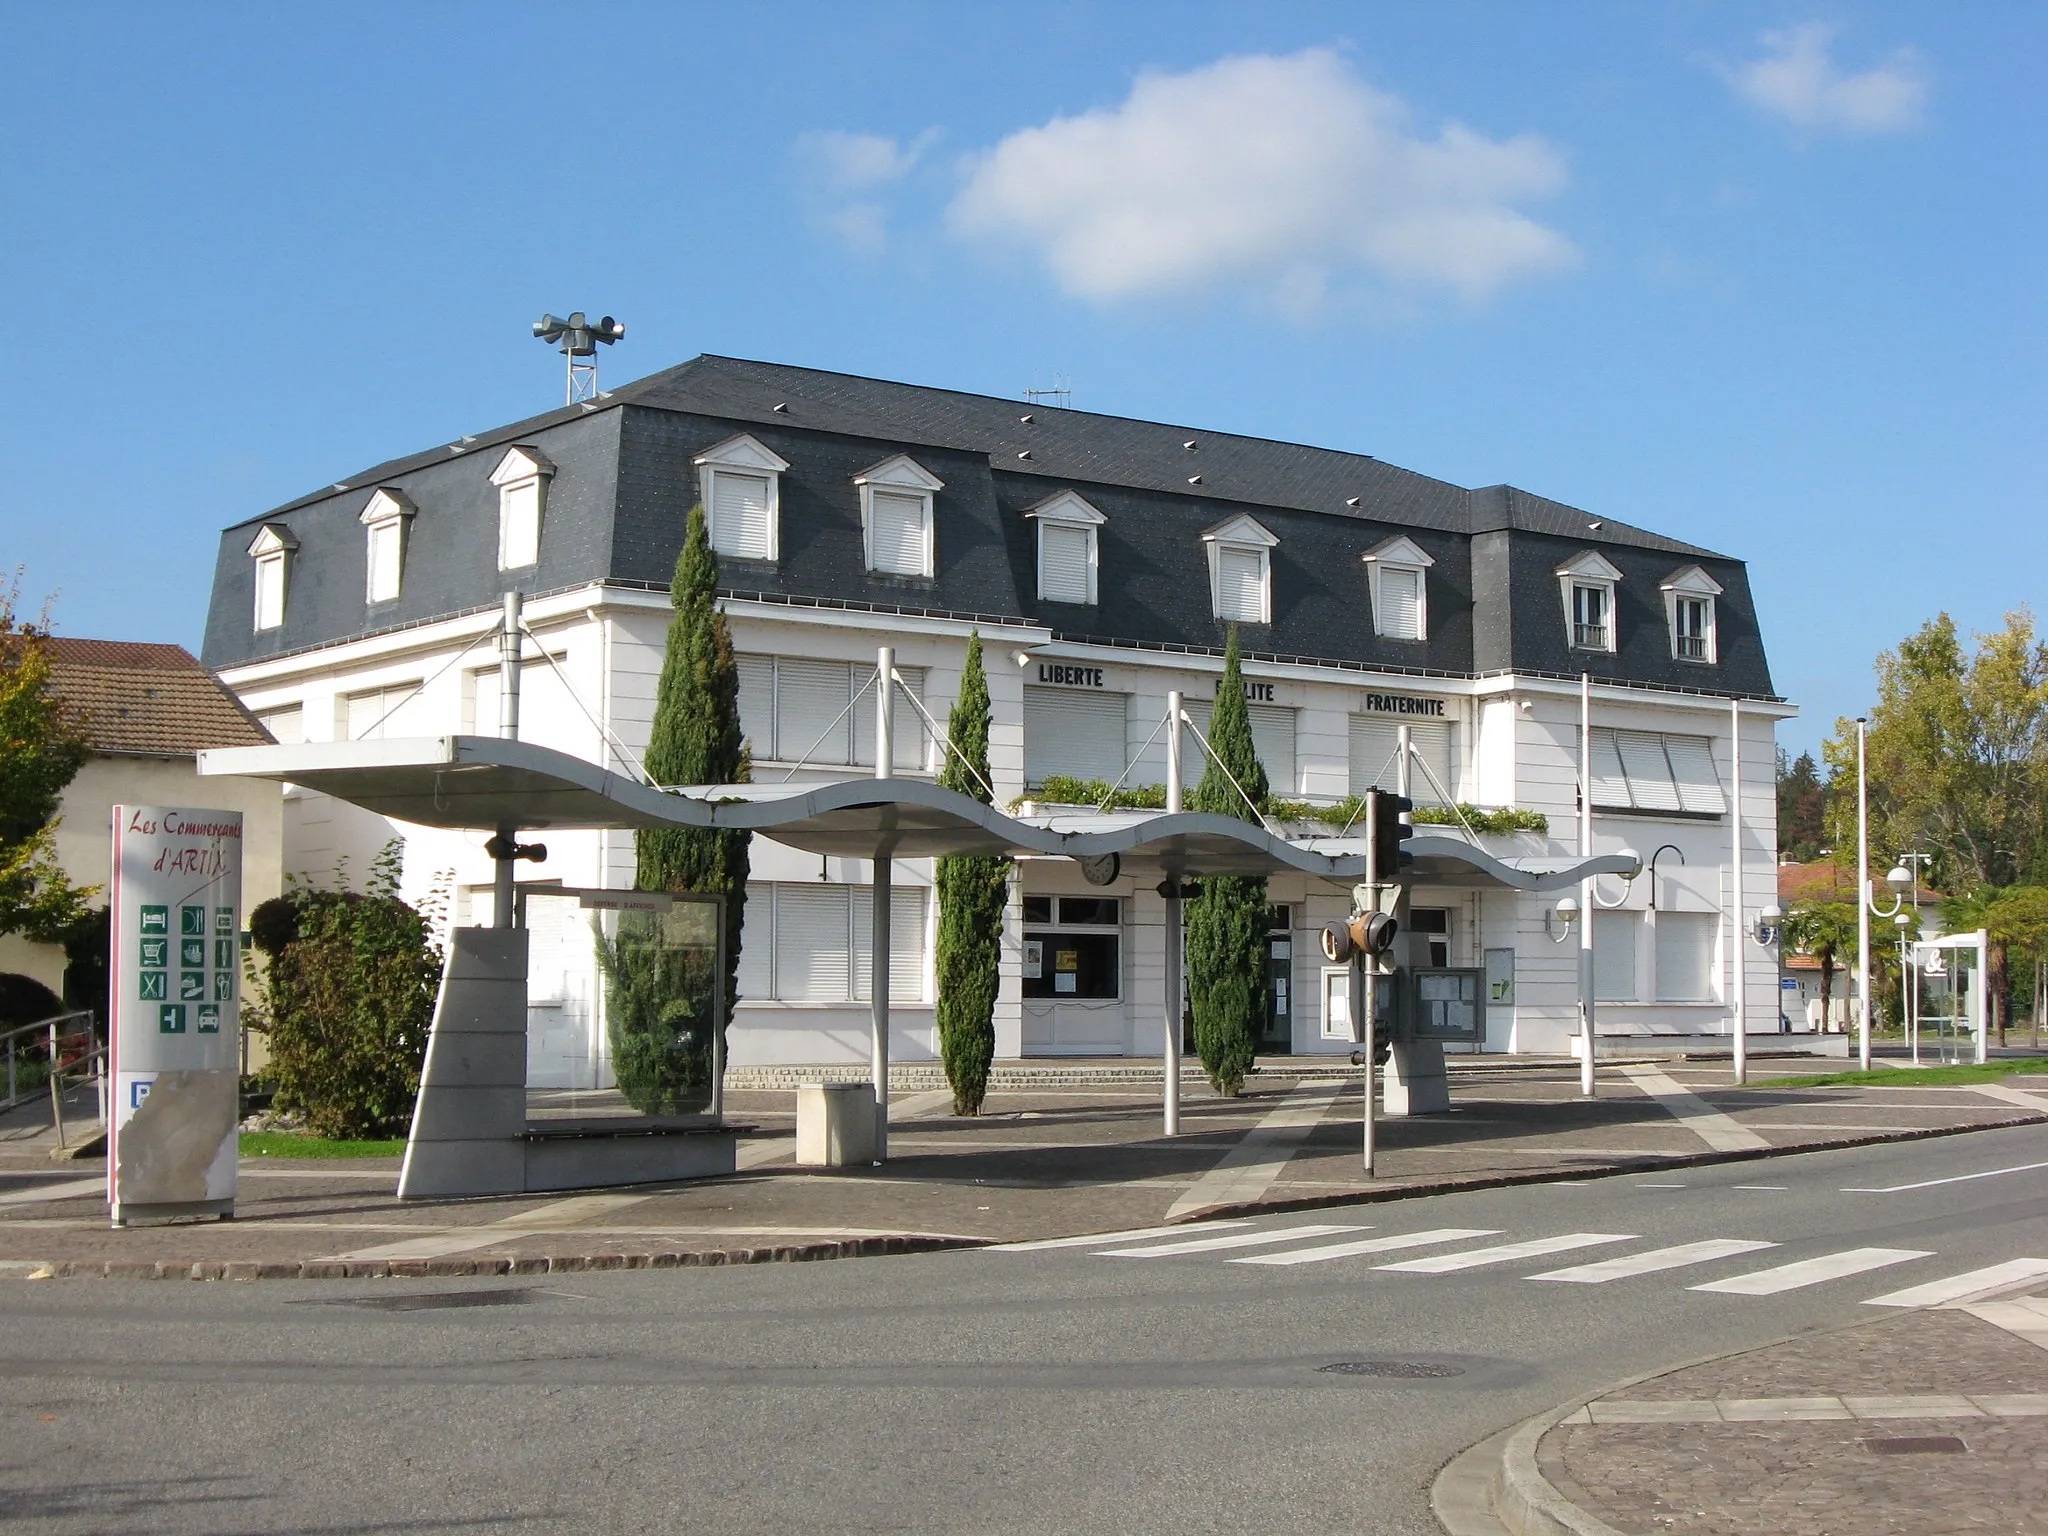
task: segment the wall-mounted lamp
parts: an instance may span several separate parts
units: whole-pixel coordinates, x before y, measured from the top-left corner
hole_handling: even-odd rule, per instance
[[[1759,946],[1768,947],[1775,943],[1781,930],[1784,916],[1783,911],[1775,902],[1764,907],[1759,913],[1752,931],[1752,937]]]
[[[1034,651],[1021,649],[1014,652],[1012,658],[1015,663],[1020,669],[1029,667],[1038,655]]]
[[[1570,938],[1581,915],[1579,904],[1575,897],[1567,896],[1560,900],[1554,908],[1546,912],[1546,929],[1553,943],[1562,943]],[[1562,925],[1562,932],[1557,931],[1559,923]]]

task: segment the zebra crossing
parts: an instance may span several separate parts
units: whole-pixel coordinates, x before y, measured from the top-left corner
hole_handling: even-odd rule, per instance
[[[1246,1219],[1000,1244],[979,1251],[990,1255],[1058,1251],[1123,1260],[1210,1261],[1244,1266],[1295,1267],[1358,1259],[1373,1273],[1439,1277],[1518,1266],[1581,1250],[1620,1247],[1642,1241],[1634,1234],[1575,1230],[1522,1238],[1498,1229],[1445,1227],[1390,1233],[1363,1223],[1330,1223],[1260,1226]],[[1785,1246],[1777,1241],[1738,1237],[1715,1237],[1609,1255],[1557,1268],[1538,1267],[1521,1278],[1549,1284],[1595,1286],[1677,1273],[1682,1283],[1704,1266],[1755,1256]],[[1683,1285],[1690,1292],[1739,1297],[1774,1296],[1940,1257],[1931,1250],[1860,1246],[1798,1258]],[[1960,1272],[1870,1297],[1863,1304],[1898,1309],[1948,1305],[2048,1280],[2048,1259],[2028,1257]],[[1412,1257],[1399,1256],[1418,1248],[1439,1250]]]

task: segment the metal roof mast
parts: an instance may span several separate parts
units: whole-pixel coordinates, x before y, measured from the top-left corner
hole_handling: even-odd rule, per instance
[[[565,406],[598,398],[598,366],[595,359],[597,343],[614,344],[624,336],[626,327],[607,314],[593,324],[588,321],[584,312],[579,311],[562,320],[546,312],[532,327],[532,335],[547,342],[557,343],[567,362]]]

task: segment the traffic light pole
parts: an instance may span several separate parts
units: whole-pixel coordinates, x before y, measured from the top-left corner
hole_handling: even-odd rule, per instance
[[[1351,999],[1363,1044],[1363,1075],[1362,1150],[1364,1178],[1375,1179],[1376,1083],[1376,1042],[1375,1038],[1376,960],[1366,954],[1363,945],[1356,947],[1352,959]],[[1377,845],[1378,840],[1379,794],[1376,788],[1366,790],[1366,884],[1377,911],[1378,892]]]

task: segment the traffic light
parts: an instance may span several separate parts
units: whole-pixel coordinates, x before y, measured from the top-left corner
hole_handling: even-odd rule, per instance
[[[1414,802],[1407,796],[1377,791],[1371,798],[1372,823],[1369,834],[1372,840],[1377,878],[1383,881],[1393,881],[1401,867],[1413,864],[1413,856],[1400,846],[1414,835],[1410,818]]]
[[[1359,912],[1340,922],[1326,924],[1321,933],[1321,946],[1326,958],[1333,964],[1346,962],[1357,952],[1373,958],[1385,954],[1399,933],[1398,921],[1388,914],[1376,912]]]

